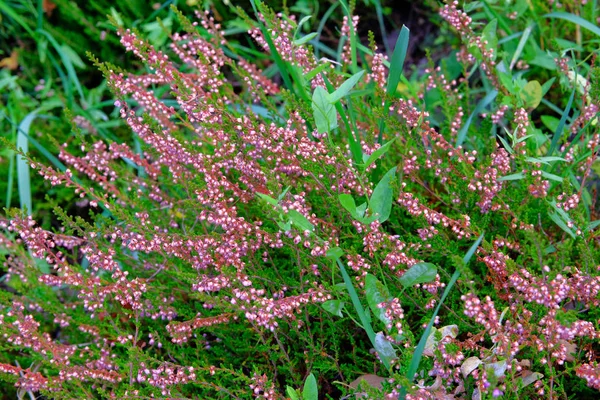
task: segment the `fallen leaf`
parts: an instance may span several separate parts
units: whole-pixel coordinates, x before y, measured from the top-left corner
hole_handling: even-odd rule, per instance
[[[56,4],[49,0],[43,0],[42,5],[43,11],[49,16],[51,16],[53,11],[57,6]]]
[[[472,357],[466,358],[461,366],[461,372],[464,378],[468,376],[476,369],[481,365],[482,361],[477,357]]]
[[[13,50],[10,56],[1,60],[0,61],[0,67],[2,68],[6,68],[10,70],[16,70],[18,67],[18,52],[15,50]]]
[[[524,371],[523,370],[522,379],[523,387],[525,387],[538,380],[544,377],[544,375],[538,372]]]

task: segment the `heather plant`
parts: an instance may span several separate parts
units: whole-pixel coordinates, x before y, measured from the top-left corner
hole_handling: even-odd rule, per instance
[[[171,34],[169,50],[159,51],[138,32],[116,24],[122,46],[146,64],[147,74],[131,74],[91,56],[108,81],[119,115],[139,140],[141,151],[119,142],[82,134],[74,123],[77,143],[58,144],[64,172],[20,152],[50,187],[66,186],[91,207],[89,217],[73,216],[58,206],[53,209],[62,226],[49,232],[22,210],[7,210],[0,242],[5,259],[2,286],[0,376],[19,397],[41,395],[52,398],[335,398],[355,394],[371,398],[448,399],[594,397],[600,388],[600,369],[597,365],[599,278],[596,192],[598,161],[598,77],[593,40],[577,28],[579,48],[564,52],[557,43],[544,50],[556,67],[532,68],[518,60],[546,47],[544,34],[561,26],[586,26],[584,16],[595,16],[595,5],[569,4],[567,9],[582,11],[576,18],[547,9],[517,7],[508,20],[485,2],[466,5],[467,12],[451,2],[438,10],[448,29],[457,33],[456,51],[422,71],[403,65],[410,31],[403,27],[390,58],[358,37],[355,4],[341,3],[345,13],[336,59],[317,58],[310,42],[316,35],[301,33],[304,22],[252,2],[256,15],[239,14],[251,28],[248,33],[278,69],[280,81],[264,76],[265,61],[244,59],[227,40],[221,27],[208,12],[191,21],[175,10],[184,32]],[[535,17],[536,29],[522,26]]]

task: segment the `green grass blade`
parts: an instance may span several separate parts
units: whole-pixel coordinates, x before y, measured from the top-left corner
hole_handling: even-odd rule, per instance
[[[386,39],[387,35],[384,23],[383,16],[383,12],[380,0],[374,0],[379,27],[386,54],[390,57],[390,50]]]
[[[570,13],[564,12],[553,12],[544,15],[543,17],[560,19],[568,21],[578,25],[585,29],[586,29],[598,36],[600,36],[600,27],[580,17]]]
[[[407,51],[410,33],[409,29],[405,26],[403,26],[397,40],[390,63],[388,79],[386,90],[386,94],[393,97],[396,93],[398,84],[401,78]],[[379,125],[378,143],[382,145],[383,134],[385,127],[384,119],[382,118]],[[384,104],[384,111],[385,113],[389,106],[389,100],[386,100]]]
[[[530,25],[524,30],[510,64],[509,69],[512,70],[518,60],[531,33],[534,26],[535,25]]]
[[[406,26],[403,26],[400,33],[395,46],[390,63],[390,66],[386,91],[387,95],[394,97],[396,93],[398,84],[404,67],[404,63],[408,47],[410,32]]]
[[[352,20],[352,14],[348,5],[345,0],[340,0],[341,5],[348,20],[350,38],[349,36],[351,51],[351,69],[353,73],[358,72],[357,44],[357,37]]]
[[[27,31],[31,37],[35,37],[35,33],[30,27],[25,20],[21,18],[21,17],[15,10],[13,6],[9,5],[4,1],[0,1],[0,10],[14,20]],[[6,23],[5,21],[2,23]]]
[[[311,45],[315,48],[315,58],[319,59],[319,51],[327,52],[323,48],[315,45],[316,43],[320,43],[320,39],[321,35],[326,23],[329,19],[332,14],[335,10],[340,4],[339,2],[334,2],[325,13],[321,19],[321,20],[316,31],[317,35],[312,41],[310,41]],[[332,51],[327,54],[330,56],[335,56],[335,52]],[[330,50],[327,46],[326,49]]]
[[[32,214],[31,182],[30,177],[29,162],[23,156],[17,155],[17,180],[20,203],[20,207],[24,212],[26,210],[28,215]],[[18,127],[17,140],[17,149],[21,150],[23,153],[27,154],[29,150],[28,145],[29,144],[27,136],[30,130],[31,124],[36,117],[39,111],[35,110],[27,115],[21,122]]]
[[[550,147],[547,154],[549,156],[553,154],[557,146],[561,136],[567,119],[571,109],[575,94],[576,90],[577,89],[573,89],[568,101],[567,105],[563,112],[560,120],[556,130],[554,133]]]
[[[445,289],[439,302],[416,348],[407,373],[406,376],[410,382],[412,382],[421,360],[428,336],[429,337],[433,324],[442,305],[452,288],[454,286],[460,275],[460,269],[457,269],[454,273]],[[463,258],[464,265],[466,266],[474,254],[483,239],[484,234],[482,233]],[[406,395],[406,390],[403,386],[398,399],[403,400]]]
[[[12,196],[12,192],[14,181],[15,160],[15,156],[13,153],[10,157],[7,184],[6,201],[5,206],[6,208],[10,208]]]
[[[367,316],[356,291],[353,285],[352,280],[348,274],[343,264],[338,257],[336,261],[340,269],[342,276],[344,280],[345,286],[351,298],[353,305],[366,332],[374,348],[375,344],[376,335]],[[390,365],[386,358],[382,357],[381,360],[387,370],[390,370]]]
[[[290,70],[278,52],[270,35],[267,28],[261,21],[259,17],[259,12],[256,4],[257,0],[250,0],[251,4],[256,16],[257,22],[265,40],[267,43],[273,59],[278,67],[279,71],[285,84],[291,91],[295,91],[294,90],[291,79],[288,72]]]
[[[42,29],[38,29],[37,32],[42,35],[45,36],[52,45],[57,53],[58,53],[65,68],[67,72],[69,79],[74,85],[76,89],[80,96],[82,102],[85,102],[85,97],[83,93],[82,87],[76,74],[75,69],[71,60],[68,55],[64,52],[62,48],[50,33]]]
[[[483,111],[496,97],[498,93],[497,90],[492,90],[478,103],[474,111],[472,112],[463,126],[460,130],[457,137],[456,146],[457,147],[463,144],[465,140],[470,126],[475,116]]]

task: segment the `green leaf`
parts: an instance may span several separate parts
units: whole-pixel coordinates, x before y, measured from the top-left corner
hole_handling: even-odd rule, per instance
[[[549,214],[550,217],[556,224],[558,226],[565,232],[571,236],[574,240],[576,238],[576,234],[573,232],[571,228],[569,228],[565,222],[560,216],[557,212],[552,212],[554,213]]]
[[[586,20],[580,17],[570,13],[564,12],[553,12],[542,16],[549,18],[556,18],[565,20],[571,22],[580,26],[590,31],[599,36],[600,36],[600,29],[597,25]]]
[[[544,171],[541,172],[541,173],[544,178],[558,182],[562,182],[563,180],[563,178],[557,175]]]
[[[377,318],[382,322],[387,325],[391,323],[390,319],[385,314],[385,309],[377,307],[380,303],[389,301],[391,297],[386,287],[374,276],[368,273],[365,279],[365,290],[368,304],[376,318]]]
[[[385,174],[375,188],[370,199],[370,207],[373,212],[381,223],[385,222],[390,217],[393,200],[393,191],[390,184],[396,173],[396,167],[394,167]]]
[[[516,50],[514,54],[510,64],[509,69],[512,70],[519,58],[528,39],[531,33],[531,32],[535,25],[531,24],[524,30]]]
[[[312,101],[313,116],[319,133],[328,133],[337,127],[337,113],[334,106],[329,99],[329,95],[325,89],[319,86],[315,90],[313,94]]]
[[[497,137],[501,142],[504,146],[504,147],[510,154],[514,154],[514,151],[510,145],[502,136],[498,135]]]
[[[557,130],[559,123],[559,119],[555,117],[547,115],[542,115],[540,118],[542,122],[551,132],[555,132]]]
[[[298,46],[302,45],[308,42],[317,36],[317,34],[316,32],[312,32],[294,41],[293,43]]]
[[[360,218],[364,217],[364,215],[366,211],[367,207],[367,203],[364,203],[355,208],[358,215]]]
[[[300,399],[295,389],[289,386],[287,386],[286,389],[286,393],[290,400],[300,400]]]
[[[405,59],[408,48],[408,46],[410,31],[404,24],[396,42],[390,63],[390,66],[386,91],[386,94],[390,96],[395,96],[402,72]]]
[[[393,138],[393,139],[389,141],[380,147],[376,150],[370,155],[368,157],[366,160],[364,166],[363,164],[363,169],[366,169],[372,164],[380,157],[389,151],[391,145],[395,142],[396,138]]]
[[[349,92],[358,82],[365,72],[364,70],[363,70],[353,75],[344,82],[339,88],[329,95],[329,100],[332,104],[338,101],[342,98],[346,96]]]
[[[486,47],[489,51],[491,49],[494,51],[492,60],[495,60],[498,52],[498,45],[497,30],[498,20],[493,18],[485,27],[482,32],[483,41],[487,41]]]
[[[333,260],[336,260],[342,257],[344,253],[342,249],[339,247],[333,247],[328,250],[326,254],[326,257]]]
[[[278,201],[271,197],[262,193],[257,192],[256,195],[264,200],[268,203],[276,207],[278,206]]]
[[[517,173],[515,174],[507,175],[499,178],[496,180],[501,181],[519,180],[525,178],[525,175],[522,173]]]
[[[315,376],[311,373],[306,379],[303,390],[302,397],[303,395],[303,400],[318,400],[318,391],[317,384]]]
[[[329,301],[325,301],[322,305],[322,308],[326,311],[334,315],[341,317],[343,317],[343,315],[341,311],[344,307],[344,302],[339,300],[327,300]]]
[[[576,89],[573,89],[570,96],[566,106],[564,110],[558,125],[555,131],[547,154],[551,156],[554,152],[562,135],[564,126],[565,126],[566,122],[572,106]]]
[[[421,337],[412,357],[406,376],[411,383],[414,379],[420,363],[427,340],[433,327],[433,324],[437,316],[442,305],[461,274],[460,269],[457,269],[452,276],[442,295],[442,296],[424,332]],[[484,237],[484,233],[482,233],[463,258],[463,262],[466,267]],[[399,398],[405,398],[405,388],[401,389]]]
[[[376,334],[374,347],[378,354],[381,359],[385,359],[389,362],[396,358],[397,358],[395,350],[390,342],[386,339],[384,333],[380,332]]]
[[[290,209],[287,214],[293,224],[295,225],[303,231],[313,231],[314,227],[304,215],[293,209]]]
[[[538,106],[542,99],[542,87],[538,81],[534,80],[535,81],[529,81],[522,90],[520,94],[520,98],[524,103],[525,108],[529,108],[534,109]]]
[[[406,288],[413,286],[417,284],[430,282],[434,280],[437,274],[437,268],[434,264],[423,262],[422,263],[418,263],[410,267],[399,279],[400,283]]]
[[[312,80],[313,78],[324,70],[330,65],[326,63],[321,63],[316,67],[312,70],[308,72],[304,75],[304,79],[308,81]]]
[[[460,130],[457,136],[456,147],[462,145],[467,136],[468,131],[474,117],[482,112],[496,97],[498,93],[497,90],[492,90],[478,103],[474,111],[472,112],[463,126]]]
[[[338,197],[340,203],[343,207],[345,209],[349,212],[354,219],[359,219],[360,217],[357,212],[356,205],[354,200],[352,196],[348,194],[340,194]]]

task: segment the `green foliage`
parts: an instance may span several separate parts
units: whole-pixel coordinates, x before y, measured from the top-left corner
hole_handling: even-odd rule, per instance
[[[163,2],[152,11],[139,1],[114,5],[101,0],[79,5],[72,1],[34,2],[0,0],[1,64],[20,68],[0,70],[2,142],[0,191],[7,217],[0,217],[0,367],[1,391],[18,398],[125,398],[135,391],[139,397],[212,398],[284,398],[312,400],[364,393],[374,399],[385,395],[476,398],[593,397],[597,392],[598,307],[599,143],[597,4],[530,2],[469,2],[460,10],[450,3],[428,17],[440,24],[436,45],[423,57],[408,44],[423,39],[412,26],[393,27],[399,36],[389,59],[375,53],[389,47],[363,28],[374,28],[387,40],[386,9],[379,1],[335,3],[327,7],[313,0],[281,4],[282,15],[257,0],[243,10],[222,2]],[[378,384],[350,384],[357,376],[373,376]],[[136,58],[123,51],[115,30]],[[194,6],[210,12],[192,18]],[[363,18],[354,27],[353,12]]]

